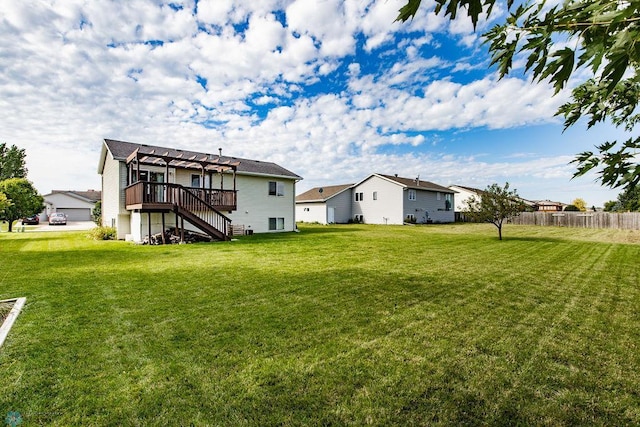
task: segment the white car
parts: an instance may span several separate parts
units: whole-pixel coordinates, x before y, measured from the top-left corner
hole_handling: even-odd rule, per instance
[[[63,213],[54,213],[50,215],[49,220],[49,225],[66,225],[67,223],[67,218],[65,214]]]

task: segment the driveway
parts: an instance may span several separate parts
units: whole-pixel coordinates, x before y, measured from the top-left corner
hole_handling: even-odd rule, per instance
[[[43,222],[36,226],[25,226],[25,232],[42,231],[73,231],[88,230],[95,227],[97,225],[92,221],[68,221],[66,225],[56,225],[50,226],[48,222]],[[13,227],[22,227],[19,224]]]

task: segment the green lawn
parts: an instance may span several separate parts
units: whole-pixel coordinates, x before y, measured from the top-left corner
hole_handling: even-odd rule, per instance
[[[10,411],[20,412],[24,425],[400,425],[640,425],[640,232],[514,226],[507,225],[502,243],[491,224],[430,226],[301,226],[301,233],[247,236],[235,242],[150,247],[121,242],[96,242],[74,232],[0,233],[0,299],[27,296],[27,303],[0,352],[0,421]]]

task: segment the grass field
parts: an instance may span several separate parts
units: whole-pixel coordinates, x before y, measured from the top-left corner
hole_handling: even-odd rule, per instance
[[[0,420],[10,411],[20,412],[24,425],[258,425],[640,425],[640,232],[511,226],[505,227],[505,240],[500,242],[492,225],[411,226],[301,226],[301,233],[246,236],[235,242],[155,247],[87,240],[82,232],[0,233],[0,299],[25,296],[27,303],[0,352]]]

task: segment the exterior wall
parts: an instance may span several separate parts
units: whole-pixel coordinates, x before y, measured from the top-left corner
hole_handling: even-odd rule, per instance
[[[104,226],[112,226],[116,228],[118,239],[124,239],[126,235],[131,233],[130,213],[125,209],[125,198],[124,189],[127,185],[126,180],[126,167],[123,163],[114,159],[107,149],[105,162],[102,177],[102,221]]]
[[[452,186],[451,189],[457,192],[454,196],[454,202],[456,212],[466,212],[467,210],[466,202],[472,197],[477,197],[476,193],[467,190],[456,186]]]
[[[74,209],[78,208],[91,209],[93,208],[93,203],[89,202],[61,193],[56,193],[45,196],[45,202],[51,205],[54,210],[66,208],[70,208]]]
[[[300,221],[310,223],[316,222],[322,224],[327,224],[328,218],[328,205],[324,202],[315,202],[313,203],[302,203],[296,204],[296,217],[297,221]]]
[[[44,201],[45,209],[40,215],[40,220],[45,222],[48,218],[48,216],[55,212],[62,212],[68,215],[68,220],[91,220],[92,211],[94,204],[81,199],[76,198],[63,193],[55,193],[44,196]]]
[[[353,188],[351,196],[352,204],[353,208],[352,215],[363,215],[363,219],[364,223],[373,224],[402,224],[404,219],[403,214],[403,197],[406,197],[401,186],[376,176],[373,176]],[[356,193],[363,193],[363,201],[355,201]],[[377,200],[373,200],[373,193],[377,192]]]
[[[331,198],[327,203],[328,207],[333,207],[335,210],[335,218],[334,216],[335,223],[341,224],[348,223],[350,219],[353,219],[352,211],[353,211],[352,205],[353,201],[353,193],[352,189],[348,189],[337,195]]]
[[[403,195],[405,201],[404,208],[403,218],[406,218],[410,213],[415,216],[417,223],[424,223],[428,221],[439,222],[454,222],[455,218],[455,213],[453,207],[453,203],[454,199],[453,194],[449,193],[420,190],[416,190],[416,201],[408,200],[409,192],[407,189]],[[450,209],[446,211],[446,198],[445,194],[451,194],[451,202]],[[438,201],[438,194],[441,196]]]
[[[292,231],[296,230],[295,193],[295,180],[291,179],[262,176],[255,176],[238,174],[236,179],[237,193],[237,210],[232,212],[222,212],[231,219],[233,225],[244,225],[246,229],[250,229],[257,233],[275,232],[269,229],[269,218],[284,218],[284,229],[276,232]],[[284,196],[274,196],[268,194],[270,181],[282,182],[284,186]],[[232,174],[225,176],[224,189],[233,189],[233,183]]]

